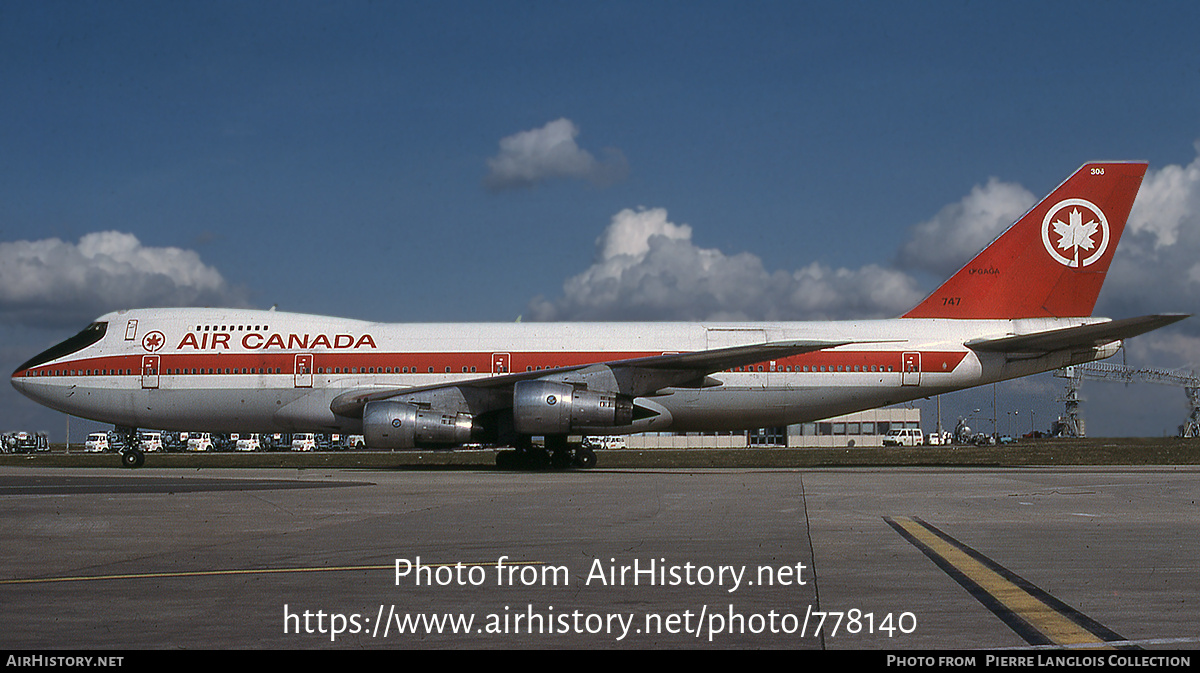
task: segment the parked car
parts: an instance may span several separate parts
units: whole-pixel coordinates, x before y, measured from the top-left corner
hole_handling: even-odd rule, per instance
[[[996,444],[996,436],[991,434],[983,433],[975,433],[970,442],[976,446],[990,446]]]
[[[919,429],[913,428],[899,428],[890,430],[884,437],[882,441],[884,446],[915,446],[924,444],[924,438],[922,433]]]

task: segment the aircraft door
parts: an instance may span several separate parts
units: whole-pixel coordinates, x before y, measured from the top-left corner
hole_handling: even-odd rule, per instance
[[[159,376],[160,356],[156,355],[144,355],[142,359],[142,389],[157,389],[159,386]]]
[[[921,354],[918,352],[906,352],[902,354],[902,386],[916,386],[920,385]]]
[[[313,354],[298,354],[295,356],[294,375],[294,387],[301,388],[311,388],[313,385]]]
[[[511,372],[511,357],[509,353],[492,353],[492,374],[502,374]]]

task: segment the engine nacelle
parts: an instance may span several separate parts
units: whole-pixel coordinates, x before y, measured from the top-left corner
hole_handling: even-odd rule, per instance
[[[545,435],[568,434],[579,429],[627,425],[632,422],[633,410],[632,400],[612,393],[597,392],[560,382],[535,380],[517,382],[514,387],[514,428],[519,434],[532,435]]]
[[[440,411],[423,409],[411,404],[393,401],[374,401],[366,403],[363,413],[363,428],[364,440],[367,447],[382,449],[409,449],[427,447],[444,447],[465,444],[471,440],[473,427],[472,416],[464,413],[445,413]]]

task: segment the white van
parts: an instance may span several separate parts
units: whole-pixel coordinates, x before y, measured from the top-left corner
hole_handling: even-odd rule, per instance
[[[885,435],[882,442],[884,446],[915,446],[924,444],[924,439],[922,433],[919,429],[911,428],[905,428],[903,429],[892,429]]]
[[[584,438],[583,445],[594,449],[627,449],[627,444],[625,436],[616,435],[614,436],[589,436]]]
[[[259,436],[258,434],[249,434],[242,436],[240,435],[235,439],[235,451],[258,451],[261,447]]]
[[[292,437],[291,451],[314,451],[316,448],[316,438],[314,433],[296,433]]]
[[[107,433],[103,432],[89,434],[85,442],[84,449],[85,452],[104,452],[109,450],[109,443]]]
[[[187,451],[209,451],[213,450],[213,444],[210,433],[190,433],[187,442]]]
[[[163,450],[163,445],[161,433],[155,432],[143,432],[139,434],[139,441],[142,452],[154,452]]]

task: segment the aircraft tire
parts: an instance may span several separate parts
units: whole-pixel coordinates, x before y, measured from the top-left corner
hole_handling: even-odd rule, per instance
[[[523,468],[531,470],[542,470],[551,466],[551,456],[549,452],[544,449],[533,448],[524,455]]]
[[[145,462],[144,454],[138,450],[128,450],[121,454],[122,465],[127,468],[134,469],[141,467]]]
[[[518,469],[519,465],[519,452],[512,450],[498,452],[496,456],[496,465],[499,470],[509,470]]]
[[[597,456],[595,452],[589,448],[581,448],[576,452],[575,461],[576,466],[585,469],[593,468],[597,463]]]
[[[562,469],[570,467],[573,462],[573,458],[570,452],[564,449],[560,449],[553,452],[551,456],[551,466],[556,469]]]

